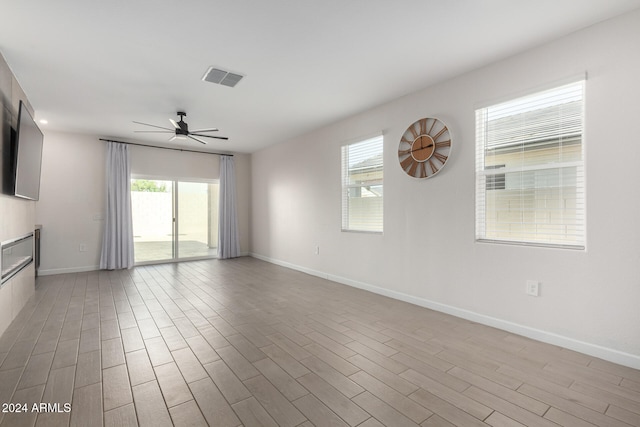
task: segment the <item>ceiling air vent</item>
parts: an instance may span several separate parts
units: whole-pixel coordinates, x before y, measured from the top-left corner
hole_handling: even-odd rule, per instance
[[[202,80],[213,83],[233,87],[245,76],[239,74],[227,71],[214,67],[210,67],[205,74],[202,79]]]

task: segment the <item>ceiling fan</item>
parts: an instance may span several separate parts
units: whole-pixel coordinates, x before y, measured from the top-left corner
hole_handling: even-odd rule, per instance
[[[137,133],[174,133],[170,140],[190,138],[204,144],[208,143],[200,138],[202,137],[219,139],[228,140],[228,137],[223,137],[203,134],[203,132],[214,132],[219,130],[216,128],[200,129],[189,131],[187,123],[182,119],[187,116],[185,112],[178,111],[177,114],[181,119],[177,122],[173,119],[169,119],[174,128],[174,129],[169,128],[135,121],[133,121],[134,123],[161,129],[161,131],[133,131]]]

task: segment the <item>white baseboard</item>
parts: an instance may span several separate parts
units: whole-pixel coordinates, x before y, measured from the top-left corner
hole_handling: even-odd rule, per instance
[[[38,269],[38,276],[43,276],[61,274],[71,273],[86,272],[100,270],[99,264],[94,266],[70,267],[66,268],[50,269]]]
[[[281,266],[306,273],[315,276],[330,280],[328,274],[323,272],[311,269],[293,264],[283,261],[266,257],[262,255],[254,253],[250,253],[249,256],[258,259],[277,265]]]
[[[55,275],[59,274],[74,273],[102,270],[98,264],[93,266],[70,267],[66,268],[44,269],[38,269],[38,275],[41,276]],[[172,261],[168,261],[164,260],[164,261],[156,263],[149,263],[149,265],[161,264],[171,262],[184,262],[180,260]],[[203,260],[218,259],[214,257],[215,258],[206,258],[190,260],[186,260],[186,262],[193,261],[201,261]],[[251,256],[250,252],[241,252],[239,257]]]
[[[636,369],[640,369],[640,356],[624,352],[564,336],[497,318],[422,298],[338,276],[300,266],[251,252],[250,256],[267,262],[323,278],[335,282],[361,289],[451,315],[471,321],[500,329],[543,342],[555,345]]]

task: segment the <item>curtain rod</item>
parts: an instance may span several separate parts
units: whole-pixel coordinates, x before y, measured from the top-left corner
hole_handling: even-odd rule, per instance
[[[206,152],[194,150],[174,148],[168,147],[162,147],[143,144],[128,142],[114,140],[108,139],[99,138],[100,141],[120,143],[125,144],[146,147],[151,148],[171,150],[178,151],[191,152],[195,153],[208,154],[233,157],[233,154],[220,153],[212,152]]]

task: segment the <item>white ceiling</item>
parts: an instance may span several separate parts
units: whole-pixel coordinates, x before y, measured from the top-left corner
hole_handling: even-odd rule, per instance
[[[169,127],[178,110],[185,111],[190,128],[219,127],[219,135],[230,137],[229,141],[212,140],[206,147],[195,141],[177,143],[183,148],[251,152],[301,134],[609,18],[640,7],[640,0],[182,0],[8,0],[1,3],[0,49],[35,109],[37,118],[50,121],[42,130],[58,130],[165,146],[168,135],[134,133],[134,130],[153,130],[131,122],[136,121]],[[200,80],[211,65],[247,75],[234,89]]]

